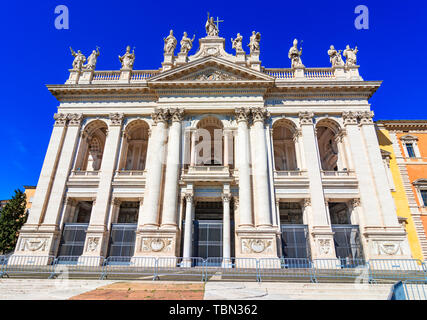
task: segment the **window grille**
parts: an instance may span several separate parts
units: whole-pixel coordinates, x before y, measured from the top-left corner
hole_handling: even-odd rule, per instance
[[[282,257],[287,258],[310,258],[310,247],[308,243],[308,225],[296,225],[282,224],[281,227],[282,238],[281,236],[282,244]]]
[[[334,233],[334,241],[336,253],[336,256],[341,259],[363,259],[363,252],[361,243],[360,238],[359,225],[332,225],[332,230]]]
[[[136,234],[137,224],[119,223],[121,224],[112,224],[110,235],[109,248],[108,252],[108,256],[121,257],[129,257],[129,262],[134,253]]]
[[[75,257],[76,262],[78,258],[83,252],[86,236],[86,231],[89,225],[85,223],[71,223],[69,224],[64,224],[62,235],[58,252],[58,256],[71,256]]]

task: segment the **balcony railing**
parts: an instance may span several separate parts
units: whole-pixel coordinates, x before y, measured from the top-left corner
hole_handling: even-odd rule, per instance
[[[298,170],[291,170],[289,171],[274,171],[274,174],[275,178],[289,177],[304,176],[305,176],[306,171]]]
[[[322,172],[322,176],[327,177],[337,177],[350,176],[354,175],[354,172],[349,170],[337,171],[327,171],[323,170]]]
[[[117,170],[116,172],[116,176],[125,177],[140,177],[145,176],[146,172],[146,170]]]
[[[336,78],[334,72],[333,68],[305,68],[304,73],[304,78],[308,80],[319,80],[328,79],[328,80]],[[282,68],[275,68],[277,69],[269,68],[264,69],[264,73],[273,77],[277,79],[295,79],[295,74],[293,69],[289,68],[288,69]]]
[[[99,175],[99,171],[87,171],[77,170],[73,170],[71,174],[71,176],[79,176],[77,177],[86,176],[97,176]]]
[[[220,174],[229,173],[229,167],[227,166],[191,166],[188,168],[188,172],[189,174],[202,173],[207,173]]]

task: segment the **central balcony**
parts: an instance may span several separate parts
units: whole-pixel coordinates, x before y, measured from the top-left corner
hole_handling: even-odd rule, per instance
[[[205,165],[207,166],[189,166],[188,169],[183,169],[182,176],[183,180],[188,181],[225,181],[233,179],[233,170],[230,169],[229,166],[211,166]]]

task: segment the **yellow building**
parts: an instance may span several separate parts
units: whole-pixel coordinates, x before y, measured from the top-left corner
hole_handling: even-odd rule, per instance
[[[34,195],[36,190],[36,186],[23,186],[24,188],[24,192],[26,195],[26,208],[27,210],[31,209],[32,204]]]
[[[389,132],[382,122],[377,122],[377,134],[382,156],[389,180],[390,189],[394,200],[399,220],[405,228],[407,235],[413,259],[417,259],[424,260],[424,259],[419,239],[413,217],[409,206],[409,202],[397,161],[393,146],[393,140]]]

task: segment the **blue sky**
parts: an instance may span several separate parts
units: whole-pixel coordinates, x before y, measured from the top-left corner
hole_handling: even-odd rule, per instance
[[[63,84],[67,78],[73,59],[69,52],[69,45],[87,55],[98,45],[101,52],[97,66],[98,70],[119,69],[120,64],[117,56],[123,54],[127,44],[136,47],[135,69],[156,69],[162,66],[163,39],[172,28],[179,41],[184,30],[191,36],[196,35],[195,45],[190,53],[197,51],[197,39],[205,36],[204,26],[208,10],[215,17],[219,16],[224,22],[220,24],[220,36],[226,37],[226,51],[233,53],[230,40],[238,32],[242,34],[245,49],[253,29],[261,34],[261,63],[267,67],[291,67],[287,52],[294,38],[303,39],[303,63],[308,67],[325,67],[330,66],[327,50],[332,43],[338,49],[344,49],[347,44],[359,47],[358,61],[361,75],[366,80],[384,80],[383,85],[371,100],[376,119],[427,119],[426,100],[427,4],[423,1],[359,1],[257,1],[252,3],[248,1],[138,1],[134,0],[118,1],[56,1],[3,1],[0,15],[2,75],[0,79],[2,112],[0,131],[3,152],[0,158],[0,199],[7,199],[13,194],[13,190],[24,185],[36,185],[47,148],[58,103],[46,88],[45,84]],[[369,7],[369,30],[357,30],[354,25],[356,5],[362,5]],[[54,10],[57,5],[66,5],[69,10],[69,30],[56,30],[54,23],[56,17]]]

